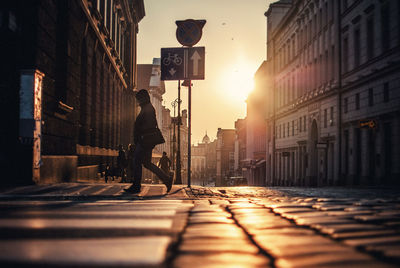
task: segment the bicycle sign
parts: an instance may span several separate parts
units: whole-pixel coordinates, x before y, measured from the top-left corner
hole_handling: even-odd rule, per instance
[[[187,47],[183,48],[161,48],[161,80],[203,80],[205,71],[205,47]]]
[[[168,56],[165,58],[163,58],[163,65],[169,66],[171,63],[171,62],[178,66],[181,65],[183,60],[182,59],[178,54],[174,54],[168,53]]]

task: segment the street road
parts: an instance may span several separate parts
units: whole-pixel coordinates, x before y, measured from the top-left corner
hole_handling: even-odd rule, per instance
[[[167,196],[163,185],[145,185],[140,195],[123,194],[123,190],[128,184],[69,183],[65,184],[20,187],[0,190],[0,267],[10,266],[49,267],[154,267],[400,267],[400,199],[398,190],[369,188],[361,189],[329,188],[273,188],[251,187],[209,188],[195,186],[190,189],[176,184]]]

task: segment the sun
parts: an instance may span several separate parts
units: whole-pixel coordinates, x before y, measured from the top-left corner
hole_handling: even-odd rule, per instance
[[[250,65],[245,63],[236,64],[225,69],[225,70],[221,76],[221,86],[224,96],[229,97],[232,101],[239,102],[244,102],[247,98],[249,94],[254,88],[254,75],[255,71]]]

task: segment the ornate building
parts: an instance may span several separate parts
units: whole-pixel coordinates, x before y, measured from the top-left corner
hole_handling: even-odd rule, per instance
[[[393,182],[400,172],[397,163],[400,159],[399,134],[400,129],[399,114],[400,100],[398,79],[400,68],[400,19],[399,21],[400,2],[387,0],[378,1],[288,0],[282,0],[270,5],[267,13],[267,64],[269,85],[265,89],[269,96],[273,96],[273,101],[267,109],[267,154],[272,163],[267,166],[267,184],[272,185],[309,185],[376,184]]]
[[[192,180],[192,184],[203,185],[207,185],[211,182],[213,182],[213,175],[215,175],[215,148],[213,148],[215,143],[210,141],[210,139],[206,133],[201,142],[196,145],[192,145],[191,150],[191,158]]]
[[[107,163],[114,165],[119,144],[127,145],[133,140],[134,105],[134,90],[136,86],[136,38],[138,31],[138,24],[145,14],[143,0],[61,0],[21,1],[17,0],[2,2],[0,30],[2,37],[0,43],[2,60],[0,85],[2,89],[0,94],[2,114],[9,114],[3,123],[8,128],[1,128],[0,161],[3,170],[13,171],[13,177],[20,181],[41,183],[51,181],[73,181],[77,178],[95,178]]]

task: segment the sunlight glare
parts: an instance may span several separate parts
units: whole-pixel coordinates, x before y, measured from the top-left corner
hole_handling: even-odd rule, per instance
[[[244,102],[247,98],[249,94],[254,88],[254,75],[255,71],[249,64],[241,63],[242,64],[237,64],[229,68],[227,68],[221,77],[221,81],[220,81],[223,95],[229,97],[232,101],[239,102]]]

